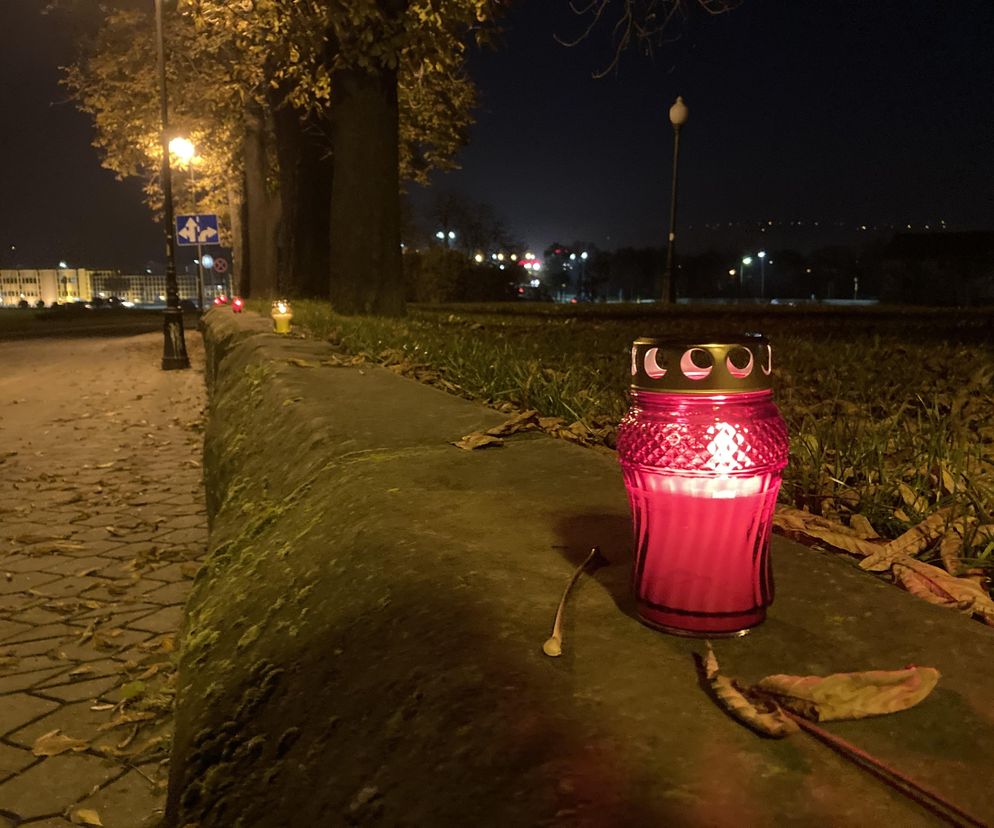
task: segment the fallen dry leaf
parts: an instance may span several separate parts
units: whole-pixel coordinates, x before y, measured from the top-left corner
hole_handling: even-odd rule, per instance
[[[985,623],[994,626],[994,601],[984,587],[974,579],[965,577],[956,577],[935,566],[910,558],[905,558],[893,564],[892,570],[898,583],[913,594],[931,603],[951,607],[972,615],[978,615]]]
[[[505,441],[499,437],[480,432],[476,432],[465,436],[458,442],[452,444],[467,451],[483,448],[490,446],[502,446]]]
[[[76,825],[99,826],[104,826],[97,811],[90,809],[76,809],[71,813],[70,818],[71,823]]]
[[[68,751],[81,752],[89,747],[87,742],[63,734],[60,729],[55,729],[38,737],[32,747],[33,755],[41,757],[50,757],[59,755]]]
[[[715,695],[721,704],[734,718],[763,735],[778,738],[782,738],[798,730],[798,726],[774,705],[771,710],[763,710],[747,698],[734,684],[731,679],[720,675],[719,668],[713,649],[708,641],[704,663],[705,675]]]
[[[791,712],[813,721],[824,721],[854,719],[897,712],[912,707],[926,697],[936,685],[940,675],[934,668],[912,666],[899,671],[873,671],[833,674],[825,677],[811,676],[772,675],[760,680],[751,690],[770,698]]]
[[[149,712],[141,711],[125,712],[116,719],[101,725],[96,730],[102,732],[129,725],[138,722],[151,720],[156,718],[156,714]]]
[[[305,368],[316,368],[320,367],[321,363],[315,360],[311,360],[294,357],[287,359],[287,363],[293,366]]]
[[[882,546],[864,539],[859,531],[811,513],[788,507],[778,507],[773,518],[773,525],[786,532],[796,535],[802,535],[810,539],[821,541],[835,548],[865,557],[877,554]]]
[[[963,537],[967,524],[967,520],[961,519],[949,525],[939,544],[939,555],[946,570],[953,575],[959,575],[962,568],[962,563],[960,556],[963,544]]]
[[[538,412],[534,410],[526,410],[519,413],[500,424],[487,430],[486,434],[497,437],[506,436],[520,431],[534,429],[538,424]]]
[[[907,531],[894,540],[877,549],[875,554],[869,556],[859,563],[860,567],[870,571],[886,571],[894,561],[906,556],[912,557],[925,549],[929,544],[943,535],[948,521],[949,507],[937,511],[920,523]]]
[[[879,538],[880,537],[868,519],[863,514],[854,514],[850,519],[850,528],[861,538],[866,540]]]

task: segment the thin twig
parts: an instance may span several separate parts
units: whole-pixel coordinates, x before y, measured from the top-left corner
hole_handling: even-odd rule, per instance
[[[844,739],[834,735],[815,724],[787,710],[783,710],[784,714],[810,735],[832,748],[861,767],[873,773],[896,790],[929,810],[950,824],[956,826],[968,826],[972,828],[991,828],[990,824],[978,819],[951,802],[935,791],[924,786]]]
[[[566,601],[570,591],[577,581],[583,571],[594,558],[600,554],[600,547],[594,546],[584,560],[576,569],[568,582],[558,606],[551,635],[543,644],[543,652],[550,657],[558,657],[562,651],[562,620]]]

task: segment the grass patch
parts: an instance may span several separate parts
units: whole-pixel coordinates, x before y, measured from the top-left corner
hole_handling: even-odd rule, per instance
[[[699,336],[703,332],[763,331],[774,343],[775,398],[791,430],[791,456],[780,501],[847,524],[857,513],[867,518],[882,537],[894,538],[940,508],[949,507],[951,519],[963,519],[961,558],[968,567],[994,568],[994,310],[802,307],[706,307],[648,308],[643,305],[468,305],[412,307],[404,320],[336,316],[327,303],[295,301],[295,321],[309,336],[329,340],[344,350],[417,376],[443,380],[443,386],[498,408],[535,408],[542,414],[580,422],[613,446],[614,427],[626,410],[631,341],[641,335]]]

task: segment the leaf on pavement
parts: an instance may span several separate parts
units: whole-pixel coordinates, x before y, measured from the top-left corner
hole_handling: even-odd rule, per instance
[[[497,437],[506,436],[520,431],[533,429],[537,427],[538,423],[538,412],[534,410],[525,410],[513,416],[504,422],[492,428],[486,430],[486,434]]]
[[[870,555],[858,564],[861,568],[871,571],[886,571],[894,561],[906,556],[912,557],[927,548],[929,544],[943,535],[947,526],[950,509],[946,507],[935,512],[923,521],[887,544],[879,548],[874,555]]]
[[[865,557],[877,554],[881,548],[880,544],[873,543],[863,538],[857,530],[816,515],[800,510],[787,507],[778,507],[773,518],[773,525],[790,534],[803,536],[809,539],[821,541],[835,548]]]
[[[824,721],[854,719],[897,712],[914,706],[931,692],[940,677],[939,671],[933,668],[911,666],[903,670],[839,673],[824,677],[780,675],[767,676],[755,685],[752,690],[768,697],[791,712],[813,721]]]
[[[97,811],[90,809],[77,809],[71,812],[70,819],[71,823],[75,825],[98,826],[104,826]]]
[[[502,446],[505,441],[499,437],[480,432],[476,432],[465,436],[459,441],[452,444],[466,451],[483,448],[490,446]]]
[[[317,368],[322,364],[315,360],[311,360],[294,357],[287,359],[288,365],[304,368]]]
[[[935,566],[910,558],[906,558],[893,564],[892,568],[895,578],[900,585],[916,596],[935,604],[951,607],[972,615],[977,615],[987,624],[994,625],[994,602],[986,589],[973,579],[964,577],[956,577]]]
[[[778,738],[782,738],[798,730],[798,726],[786,716],[774,704],[770,710],[761,709],[746,697],[735,685],[731,679],[720,675],[718,663],[709,641],[704,662],[705,674],[712,690],[723,708],[736,719],[762,735]]]
[[[32,747],[33,755],[41,757],[50,757],[59,755],[68,751],[81,752],[89,747],[87,742],[63,734],[59,728],[37,737]]]

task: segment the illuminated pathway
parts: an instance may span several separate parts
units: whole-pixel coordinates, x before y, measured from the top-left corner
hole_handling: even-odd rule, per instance
[[[171,730],[174,642],[189,585],[205,550],[207,531],[202,489],[200,420],[205,400],[200,336],[188,331],[187,338],[193,370],[161,372],[162,334],[147,334],[131,338],[49,339],[0,343],[0,771],[0,828],[19,825],[41,828],[92,823],[94,813],[106,828],[153,826],[161,815]]]

